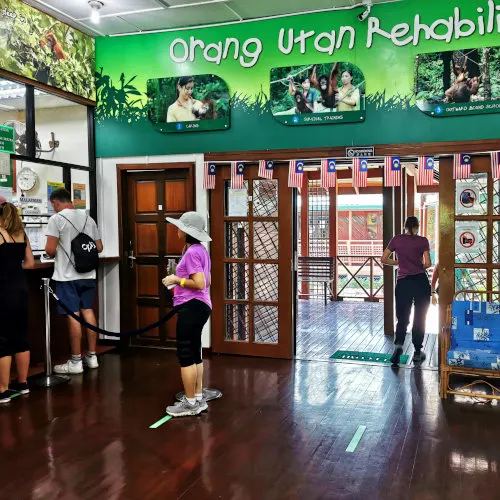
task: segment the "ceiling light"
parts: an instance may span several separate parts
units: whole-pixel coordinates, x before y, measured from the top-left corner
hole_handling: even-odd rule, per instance
[[[103,2],[102,2],[98,0],[89,0],[89,2],[88,3],[92,10],[90,19],[93,24],[99,24],[100,20],[100,9],[104,6]]]

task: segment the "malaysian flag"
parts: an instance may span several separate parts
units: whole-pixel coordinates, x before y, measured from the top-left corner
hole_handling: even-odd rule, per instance
[[[332,188],[336,186],[336,159],[322,159],[321,164],[321,188]]]
[[[244,163],[240,162],[233,161],[231,164],[231,189],[244,189]]]
[[[289,164],[289,170],[288,187],[294,187],[298,188],[302,187],[303,182],[304,162],[303,160],[291,160]]]
[[[211,190],[215,189],[216,171],[216,164],[214,163],[205,162],[204,165],[203,189],[211,189]]]
[[[387,187],[397,187],[401,186],[401,177],[402,179],[400,157],[393,156],[389,157],[385,157],[384,167],[384,185]]]
[[[491,152],[491,157],[492,173],[493,179],[500,179],[500,151],[493,151],[495,152]]]
[[[434,156],[420,156],[418,159],[418,167],[417,184],[421,186],[430,186],[434,184]]]
[[[353,164],[352,168],[353,172],[353,186],[359,188],[363,187],[367,187],[368,181],[368,160],[365,158],[353,158]]]
[[[265,178],[268,179],[273,179],[274,163],[273,161],[267,160],[260,160],[259,163],[259,168],[258,173],[259,177]]]
[[[454,165],[453,178],[457,180],[460,179],[469,179],[471,172],[471,166],[472,158],[470,154],[454,154]]]

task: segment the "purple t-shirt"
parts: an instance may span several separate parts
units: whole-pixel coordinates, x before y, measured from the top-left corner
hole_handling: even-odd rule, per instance
[[[212,306],[209,291],[211,264],[209,255],[205,247],[200,244],[194,244],[189,247],[177,266],[176,273],[177,277],[189,279],[191,275],[201,272],[205,273],[206,287],[204,290],[197,290],[185,288],[178,286],[174,287],[174,306],[178,306],[194,299],[200,300],[205,303],[211,308]]]
[[[397,280],[410,276],[425,273],[425,268],[423,262],[423,258],[424,252],[429,251],[429,242],[427,238],[415,235],[402,234],[394,237],[390,242],[388,246],[388,249],[396,253],[398,262]]]

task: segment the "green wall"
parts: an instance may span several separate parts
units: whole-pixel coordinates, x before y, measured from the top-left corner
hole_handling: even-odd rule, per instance
[[[368,23],[356,20],[359,10],[312,14],[203,29],[124,37],[98,38],[96,42],[96,55],[98,102],[96,132],[98,157],[147,155],[244,150],[321,147],[414,142],[457,141],[499,138],[500,115],[493,114],[435,118],[426,115],[416,108],[414,98],[414,74],[415,54],[469,48],[491,47],[500,45],[499,27],[494,23],[492,33],[479,34],[478,8],[484,8],[485,31],[488,27],[488,8],[495,7],[494,1],[405,0],[373,7],[371,16],[380,19],[380,28],[388,32],[401,23],[408,23],[410,30],[401,40],[413,34],[416,16],[420,15],[420,22],[430,25],[438,20],[453,17],[455,8],[459,9],[460,19],[470,19],[476,27],[476,34],[451,39],[449,43],[444,40],[426,40],[422,35],[416,47],[411,43],[401,46],[379,35],[374,34],[372,47],[367,47]],[[270,71],[273,67],[326,63],[334,61],[351,62],[360,68],[366,79],[366,121],[359,124],[339,124],[292,127],[279,124],[272,116],[268,100]],[[147,118],[146,82],[149,78],[215,73],[226,81],[233,99],[230,130],[179,134],[162,134],[154,130]],[[262,53],[254,66],[246,67],[230,57],[219,64],[206,61],[198,50],[194,61],[174,62],[170,56],[170,45],[177,37],[189,42],[191,36],[207,44],[223,41],[228,37],[236,37],[242,42],[255,36],[262,41]],[[314,30],[317,34],[337,30],[342,26],[350,26],[355,29],[355,41],[353,49],[348,48],[349,37],[344,38],[344,44],[332,56],[318,52],[310,39],[303,54],[297,45],[288,56],[278,50],[279,29]],[[444,35],[447,28],[441,25],[436,31],[438,35]]]

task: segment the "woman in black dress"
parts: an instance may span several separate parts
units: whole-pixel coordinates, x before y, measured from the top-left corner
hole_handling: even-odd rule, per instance
[[[0,404],[9,402],[13,392],[9,391],[9,382],[12,357],[15,356],[18,381],[11,386],[12,391],[28,394],[29,390],[27,383],[27,379],[30,357],[27,331],[28,327],[28,288],[23,269],[34,267],[34,258],[29,242],[26,237],[23,224],[15,206],[10,203],[2,203],[0,207]]]

